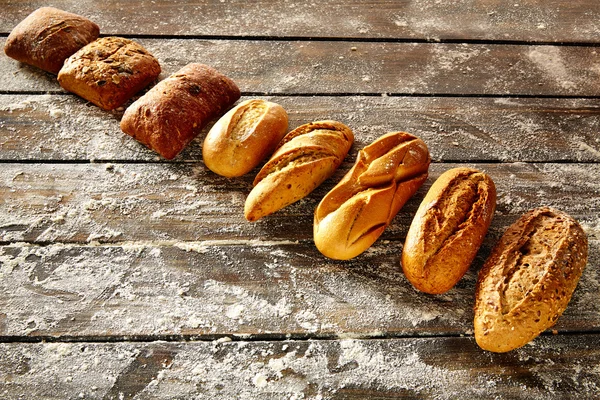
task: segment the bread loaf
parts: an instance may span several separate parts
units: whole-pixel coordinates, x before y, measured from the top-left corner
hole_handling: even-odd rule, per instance
[[[43,7],[36,10],[23,20],[12,30],[5,43],[4,51],[8,56],[21,62],[35,66],[56,75],[62,67],[64,60],[89,43],[97,39],[99,35],[99,27],[87,18],[51,7]]]
[[[481,348],[495,352],[506,352],[524,345],[554,324],[566,308],[587,262],[587,239],[585,233],[577,222],[565,213],[549,207],[543,207],[529,211],[507,229],[482,268],[477,282],[474,325],[475,339]]]
[[[135,94],[144,88],[158,77],[161,71],[158,61],[141,45],[129,39],[114,37],[103,37],[85,46],[66,60],[58,75],[58,81],[63,88],[78,95],[105,110],[112,110],[124,104]]]
[[[233,105],[240,98],[240,91],[236,84],[230,79],[209,66],[194,63],[188,65],[159,83],[131,105],[125,112],[120,125],[122,130],[167,159],[172,159],[190,142],[195,138],[209,121],[219,116]]]
[[[215,123],[205,138],[203,146],[203,159],[206,166],[215,173],[228,177],[235,177],[244,175],[258,165],[261,161],[272,153],[279,142],[287,132],[288,124],[288,117],[286,111],[278,104],[259,99],[254,99],[242,102],[228,112]]]
[[[404,132],[395,132],[384,135],[360,151],[355,165],[329,193],[325,196],[317,207],[314,216],[314,241],[321,253],[330,258],[343,260],[355,257],[370,247],[382,233],[405,203],[427,179],[430,157],[427,147],[421,139]]]
[[[492,179],[486,174],[472,168],[454,168],[443,173],[432,185],[416,213],[408,232],[402,254],[402,268],[407,278],[418,290],[432,294],[441,294],[451,289],[463,276],[468,269],[482,243],[491,222],[496,203],[496,190]]]
[[[250,221],[255,221],[301,199],[310,193],[334,172],[339,166],[347,154],[354,140],[354,135],[350,128],[340,122],[332,121],[317,121],[300,126],[289,133],[284,137],[273,155],[257,175],[254,181],[254,187],[247,198],[244,211],[246,219]]]

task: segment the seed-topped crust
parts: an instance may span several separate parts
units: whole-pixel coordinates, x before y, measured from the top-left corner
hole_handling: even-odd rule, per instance
[[[484,349],[496,352],[506,352],[524,345],[555,324],[560,315],[564,312],[587,262],[587,237],[579,224],[567,214],[549,207],[542,207],[530,211],[509,227],[480,271],[477,285],[474,324],[476,342]]]
[[[63,88],[76,94],[106,110],[112,110],[124,104],[134,95],[156,79],[161,71],[158,61],[141,45],[131,40],[117,37],[105,37],[97,40],[84,47],[66,60],[58,75],[59,82]]]

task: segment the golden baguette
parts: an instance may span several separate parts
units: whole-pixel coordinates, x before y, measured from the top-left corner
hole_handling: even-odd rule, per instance
[[[461,279],[468,269],[484,239],[494,214],[496,203],[496,190],[492,179],[484,173],[471,168],[454,168],[443,173],[433,184],[419,207],[408,231],[402,254],[402,268],[407,278],[417,290],[432,294],[441,294],[451,289]]]
[[[287,132],[288,124],[288,117],[286,111],[278,104],[260,99],[252,99],[241,103],[229,111],[215,123],[205,138],[203,145],[203,159],[207,168],[220,175],[228,177],[234,177],[241,176],[249,172],[274,151],[279,142]]]
[[[507,229],[487,260],[480,272],[477,284],[474,324],[475,339],[481,348],[495,352],[506,352],[522,346],[532,340],[545,330],[554,325],[567,306],[587,262],[587,237],[579,224],[567,214],[549,207],[541,207],[528,212]]]
[[[315,210],[314,221],[314,242],[321,253],[330,258],[344,260],[355,257],[367,249],[375,242],[409,198],[414,194],[427,178],[430,158],[426,144],[420,139],[410,134],[402,132],[395,132],[384,135],[360,151],[355,165],[322,200]]]
[[[354,140],[354,136],[350,128],[338,121],[318,121],[303,125],[290,132],[283,138],[275,152],[270,159],[259,172],[254,181],[254,187],[248,196],[245,205],[244,215],[248,221],[255,221],[303,198],[315,189],[337,169],[347,154]]]

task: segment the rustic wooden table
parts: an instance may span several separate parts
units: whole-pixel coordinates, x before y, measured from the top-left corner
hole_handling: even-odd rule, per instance
[[[54,77],[0,55],[0,399],[315,399],[600,398],[600,216],[600,3],[596,0],[434,1],[430,0],[315,2],[310,1],[56,0],[51,5],[87,16],[100,25],[102,35],[120,35],[139,41],[160,60],[164,77],[192,61],[212,65],[238,82],[244,98],[261,97],[281,103],[290,114],[290,128],[317,119],[336,119],[352,127],[357,140],[341,170],[307,198],[255,224],[243,219],[243,204],[254,176],[232,179],[221,178],[204,168],[200,149],[205,132],[172,162],[164,161],[119,130],[120,111],[107,113],[60,89]],[[589,237],[589,261],[571,303],[556,326],[523,348],[502,355],[481,351],[471,335],[476,274],[502,231],[528,209],[543,205],[555,206],[579,219]],[[351,166],[358,150],[380,135],[401,129],[422,137],[433,157],[429,179],[370,250],[350,262],[334,262],[321,256],[312,243],[312,213],[319,200]],[[401,272],[399,257],[408,225],[427,188],[445,169],[464,164],[488,171],[499,192],[497,212],[483,247],[465,278],[446,295],[432,296],[414,291]],[[20,20],[46,2],[5,0],[1,4],[0,43]]]

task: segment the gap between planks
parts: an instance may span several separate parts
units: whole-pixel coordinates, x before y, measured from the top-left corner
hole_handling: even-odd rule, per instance
[[[425,43],[458,44],[495,45],[549,46],[572,47],[597,47],[599,42],[565,41],[533,40],[479,39],[426,37],[418,38],[394,37],[370,37],[350,36],[340,37],[284,35],[214,35],[192,34],[137,34],[115,33],[100,34],[100,37],[109,37],[116,36],[133,39],[137,38],[142,39],[151,39],[214,40],[243,41],[262,41],[317,42],[349,42],[372,43]],[[4,38],[8,37],[10,32],[0,32],[0,38]]]
[[[292,342],[319,341],[356,340],[373,340],[436,339],[463,338],[474,340],[474,335],[443,333],[445,334],[404,334],[391,332],[387,333],[375,333],[355,334],[350,332],[339,334],[292,333],[254,334],[201,334],[197,335],[189,334],[149,335],[126,335],[104,336],[100,335],[80,336],[67,335],[55,336],[48,335],[32,336],[0,336],[0,343],[15,343],[19,344],[34,343],[143,343],[166,342],[172,343],[189,342]],[[539,335],[539,337],[554,336],[590,336],[600,334],[600,329],[580,331],[554,331],[550,328]]]
[[[546,99],[593,100],[600,99],[600,96],[592,95],[566,95],[556,94],[492,93],[457,93],[433,92],[429,93],[423,92],[324,92],[295,92],[291,93],[258,91],[242,91],[240,96],[245,97],[267,96],[272,97],[388,97],[411,98],[470,98],[475,99],[479,98],[486,99]],[[9,90],[0,90],[0,95],[41,95],[64,96],[73,96],[73,94],[65,91],[39,90],[21,90],[17,91]]]

